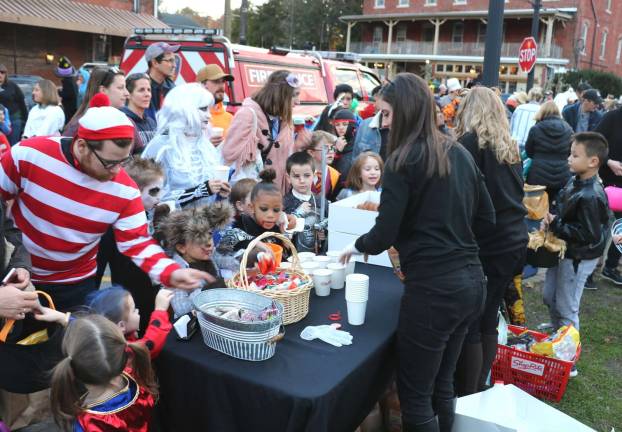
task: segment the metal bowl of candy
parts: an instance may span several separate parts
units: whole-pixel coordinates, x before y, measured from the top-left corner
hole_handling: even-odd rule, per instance
[[[271,358],[275,354],[276,344],[283,336],[282,326],[283,314],[283,307],[279,302],[248,291],[233,289],[211,289],[200,293],[193,300],[205,344],[209,347],[232,357],[244,360],[259,361]]]

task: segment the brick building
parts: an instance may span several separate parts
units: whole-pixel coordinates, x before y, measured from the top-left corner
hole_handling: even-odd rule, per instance
[[[131,34],[134,28],[145,27],[164,28],[168,26],[154,16],[157,0],[0,0],[0,62],[6,65],[10,73],[38,75],[50,79],[54,78],[52,71],[60,56],[67,56],[76,67],[88,62],[120,63],[125,38]]]
[[[340,17],[348,24],[347,49],[361,54],[364,61],[382,73],[408,71],[437,78],[457,77],[464,82],[476,77],[482,71],[488,8],[488,0],[364,0],[363,14]],[[573,68],[592,68],[620,74],[622,70],[622,21],[618,20],[622,13],[622,2],[611,0],[542,0],[538,55],[535,75],[536,82],[542,84],[555,72]],[[500,73],[500,84],[506,93],[525,88],[527,76],[518,69],[518,48],[523,38],[530,35],[533,10],[529,0],[505,0],[505,8]],[[359,26],[360,41],[350,41],[353,26]]]

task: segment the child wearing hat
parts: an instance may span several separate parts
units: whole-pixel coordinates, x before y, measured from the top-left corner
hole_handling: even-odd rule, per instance
[[[349,172],[352,161],[352,154],[356,129],[356,119],[354,114],[348,109],[340,109],[334,113],[331,122],[334,128],[337,138],[335,145],[335,158],[332,165],[336,170],[345,175]]]

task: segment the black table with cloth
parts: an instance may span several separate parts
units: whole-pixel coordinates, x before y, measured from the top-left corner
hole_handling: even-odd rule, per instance
[[[329,297],[318,297],[312,290],[309,315],[300,322],[286,326],[285,338],[277,344],[275,357],[262,362],[251,362],[231,358],[206,346],[199,331],[188,341],[178,341],[172,331],[156,364],[160,385],[160,399],[158,413],[163,430],[172,432],[187,431],[216,431],[220,432],[251,431],[307,431],[311,432],[334,431],[352,432],[361,423],[385,390],[394,373],[394,341],[403,286],[389,268],[357,263],[356,272],[370,275],[370,290],[365,323],[361,326],[352,326],[347,323],[347,309],[345,299],[345,289],[332,291]],[[338,311],[342,314],[341,327],[353,335],[353,345],[336,347],[319,340],[309,341],[302,340],[299,335],[305,327],[332,323],[327,316]]]

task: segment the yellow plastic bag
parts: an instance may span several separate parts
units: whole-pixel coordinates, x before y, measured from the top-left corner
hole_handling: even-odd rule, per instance
[[[579,332],[573,325],[561,327],[557,332],[553,334],[543,341],[535,343],[531,346],[530,351],[534,353],[551,357],[557,358],[561,360],[571,361],[575,358],[578,347],[580,343],[580,336]]]

